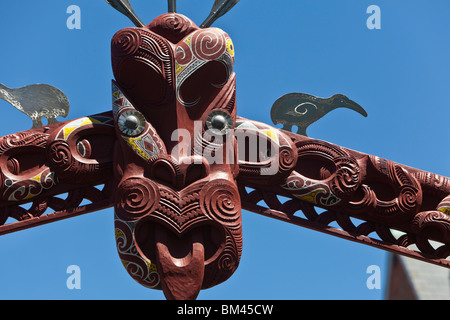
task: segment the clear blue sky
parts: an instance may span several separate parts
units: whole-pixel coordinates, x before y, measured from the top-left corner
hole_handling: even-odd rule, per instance
[[[368,118],[346,109],[335,110],[310,128],[308,133],[312,137],[446,176],[450,176],[450,149],[445,141],[448,136],[450,69],[450,22],[448,15],[450,4],[449,0],[285,0],[243,0],[228,14],[214,24],[231,34],[236,50],[236,66],[239,116],[270,123],[270,109],[275,100],[286,93],[303,92],[322,97],[343,93],[363,106],[369,114]],[[70,119],[110,110],[110,39],[118,29],[131,26],[130,22],[101,0],[17,0],[0,2],[0,82],[12,88],[35,83],[51,83],[65,92],[71,103]],[[383,299],[387,269],[387,252],[287,224],[243,211],[244,249],[240,267],[226,283],[200,293],[199,299]],[[119,260],[115,246],[112,208],[83,216],[0,237],[0,299],[164,299],[162,292],[145,289],[130,278]],[[0,136],[31,128],[31,120],[1,100]],[[208,14],[213,2],[205,0],[178,0],[178,11],[200,24]],[[167,12],[167,0],[133,0],[133,5],[138,15],[147,23],[157,16]],[[382,274],[382,289],[368,290],[366,269],[372,265],[380,266]],[[66,286],[68,265],[78,265],[81,269],[81,290],[69,290]],[[374,4],[381,8],[381,30],[369,30],[366,26],[368,6]],[[66,8],[77,4],[81,9],[81,30],[68,30]]]

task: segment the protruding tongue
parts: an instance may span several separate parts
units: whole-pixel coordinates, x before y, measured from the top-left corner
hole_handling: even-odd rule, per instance
[[[188,235],[181,238],[172,235],[165,229],[159,226],[155,226],[156,259],[157,269],[160,276],[162,288],[165,296],[168,300],[194,300],[198,295],[202,285],[204,273],[204,254],[203,237],[200,230],[195,230]]]

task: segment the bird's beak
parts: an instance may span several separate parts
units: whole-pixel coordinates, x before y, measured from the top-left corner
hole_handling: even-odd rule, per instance
[[[351,100],[347,100],[342,107],[345,107],[349,109],[353,110],[357,112],[365,117],[369,116],[368,115],[365,109],[363,108],[357,103]]]

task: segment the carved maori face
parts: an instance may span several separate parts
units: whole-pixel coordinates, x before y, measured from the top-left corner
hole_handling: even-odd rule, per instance
[[[144,28],[127,28],[118,32],[112,39],[112,65],[115,78],[113,82],[113,111],[119,144],[116,148],[115,169],[119,184],[115,200],[115,229],[118,252],[127,271],[139,283],[150,288],[162,289],[168,299],[194,299],[201,290],[218,284],[229,278],[238,266],[242,248],[241,215],[240,199],[235,180],[238,170],[233,130],[236,120],[234,60],[233,42],[226,33],[216,28],[201,29],[183,15],[171,13],[160,16]]]

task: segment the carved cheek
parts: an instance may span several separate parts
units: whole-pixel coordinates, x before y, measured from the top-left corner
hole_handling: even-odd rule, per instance
[[[220,270],[227,274],[231,275],[238,265],[242,250],[242,231],[241,208],[241,203],[239,193],[236,184],[231,180],[217,179],[210,182],[204,187],[200,193],[200,203],[203,213],[215,222],[219,224],[224,228],[226,235],[225,241],[223,244],[224,248],[214,261],[210,261],[211,265],[215,267],[215,272]]]
[[[208,217],[222,225],[233,229],[240,228],[241,222],[241,209],[239,193],[236,184],[227,180],[219,179],[210,182],[204,187],[200,193],[201,205],[202,210]]]
[[[118,217],[127,221],[132,221],[140,219],[152,213],[156,207],[159,201],[159,197],[160,193],[157,185],[153,182],[147,179],[143,178],[132,177],[125,180],[120,183],[116,197],[116,201],[115,210]]]
[[[152,214],[159,203],[160,197],[160,193],[157,184],[147,179],[140,177],[131,177],[121,182],[115,196],[116,201],[115,206],[115,235],[117,248],[121,261],[127,271],[134,280],[143,285],[150,288],[159,288],[160,281],[160,277],[157,271],[154,259],[150,259],[142,249],[149,245],[153,249],[153,242],[148,243],[147,239],[149,236],[148,230],[140,228],[140,233],[137,225],[146,217]],[[142,236],[144,236],[144,246],[139,246]]]

